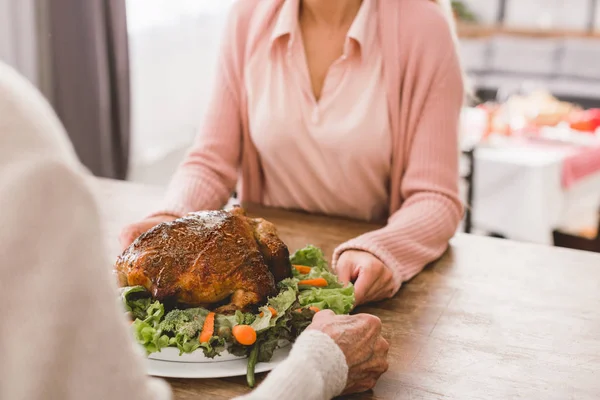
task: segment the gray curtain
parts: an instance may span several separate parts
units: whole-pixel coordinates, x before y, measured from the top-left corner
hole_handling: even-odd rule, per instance
[[[47,18],[51,96],[51,100],[69,135],[82,162],[97,176],[120,179],[126,179],[129,156],[130,132],[130,91],[128,47],[125,0],[45,0],[44,11]]]

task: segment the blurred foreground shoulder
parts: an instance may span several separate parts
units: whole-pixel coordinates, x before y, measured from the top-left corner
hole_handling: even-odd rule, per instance
[[[49,103],[35,87],[15,70],[11,67],[0,62],[0,129],[2,133],[0,137],[0,157],[4,163],[29,153],[51,153],[69,163],[74,167],[78,164],[76,155],[62,124]]]

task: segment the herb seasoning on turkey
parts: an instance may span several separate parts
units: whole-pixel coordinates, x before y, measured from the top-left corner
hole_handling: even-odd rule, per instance
[[[126,310],[134,321],[132,325],[136,341],[150,354],[167,347],[177,347],[181,354],[202,351],[206,357],[213,358],[226,351],[236,356],[248,357],[248,384],[254,387],[254,368],[257,362],[269,361],[277,347],[293,341],[310,323],[316,311],[330,309],[339,314],[350,313],[354,303],[354,289],[351,284],[344,287],[329,270],[321,250],[312,246],[299,250],[290,259],[287,247],[278,237],[275,227],[265,220],[246,217],[241,207],[230,211],[210,211],[194,213],[172,222],[159,225],[139,237],[118,259],[115,268],[121,287],[121,296]]]

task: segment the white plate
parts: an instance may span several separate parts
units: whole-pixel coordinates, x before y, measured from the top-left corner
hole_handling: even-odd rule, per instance
[[[240,357],[233,355],[226,351],[212,359],[205,357],[203,351],[199,349],[190,354],[185,354],[179,355],[179,349],[171,347],[162,349],[160,352],[150,354],[152,355],[147,357],[154,360],[186,363],[212,363],[229,361],[241,359],[245,359],[245,357]]]
[[[147,358],[146,363],[147,373],[152,376],[168,378],[189,378],[193,379],[206,378],[220,378],[246,375],[247,369],[247,358],[235,358],[229,361],[213,362],[197,362],[165,361]],[[292,346],[290,346],[276,350],[270,362],[257,364],[255,370],[258,373],[270,371],[287,358],[287,357]]]

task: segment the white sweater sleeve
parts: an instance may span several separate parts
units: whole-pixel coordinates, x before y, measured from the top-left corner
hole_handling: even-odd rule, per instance
[[[345,357],[338,345],[327,335],[319,331],[307,330],[296,341],[288,358],[274,370],[270,374],[255,391],[236,400],[264,400],[268,399],[309,400],[328,400],[342,392],[346,384],[348,369]]]
[[[111,280],[110,263],[104,250],[97,207],[86,184],[86,175],[76,159],[60,124],[50,108],[36,90],[10,69],[0,64],[0,255],[0,302],[3,311],[0,326],[0,399],[141,399],[171,399],[171,391],[166,383],[148,378],[145,373],[142,360],[135,352],[124,314],[117,301],[116,285]]]

